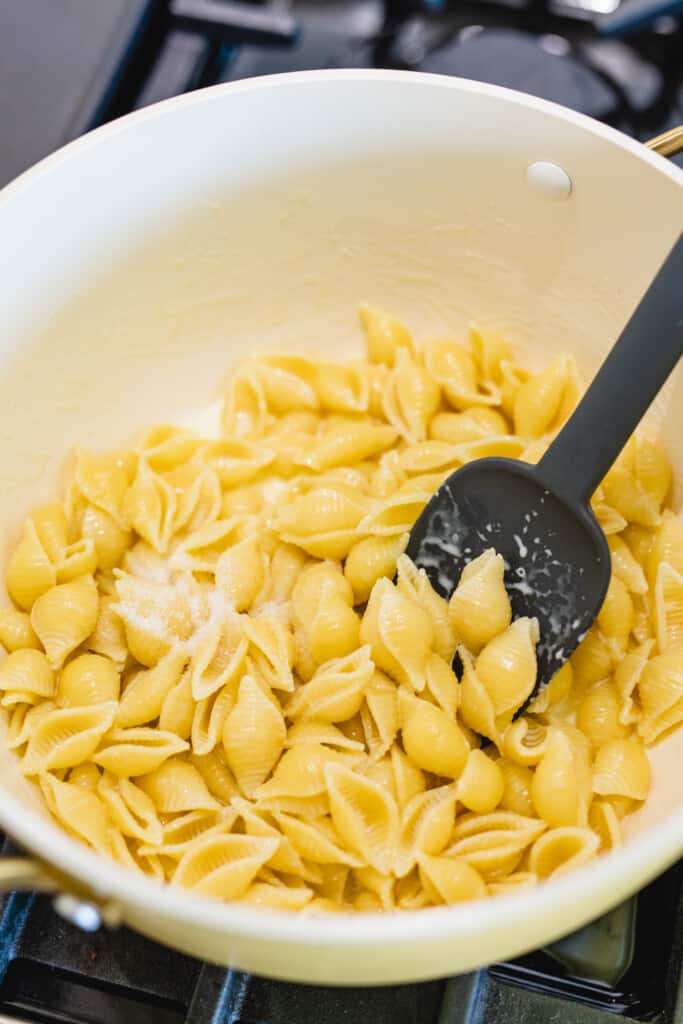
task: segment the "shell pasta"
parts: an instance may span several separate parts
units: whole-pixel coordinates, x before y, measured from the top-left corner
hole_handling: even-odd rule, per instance
[[[495,334],[472,328],[468,344],[441,337],[417,344],[402,322],[367,306],[361,313],[367,356],[345,364],[287,355],[254,355],[232,375],[217,437],[166,424],[148,431],[133,448],[98,455],[79,449],[64,499],[39,508],[26,521],[5,569],[11,607],[0,612],[0,707],[6,720],[6,742],[54,818],[71,836],[126,868],[213,898],[306,913],[400,911],[502,895],[545,882],[621,845],[621,820],[648,799],[650,768],[646,747],[683,721],[683,526],[668,506],[672,470],[657,438],[633,436],[592,500],[612,552],[612,580],[597,621],[567,664],[535,699],[537,619],[512,617],[501,556],[492,548],[470,561],[448,601],[404,553],[412,524],[445,476],[470,460],[498,454],[536,462],[572,411],[582,391],[573,358],[562,354],[535,375],[515,365],[507,344]]]

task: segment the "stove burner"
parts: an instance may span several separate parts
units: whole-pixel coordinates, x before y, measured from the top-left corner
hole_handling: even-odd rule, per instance
[[[436,49],[421,62],[421,70],[467,78],[511,88],[556,102],[604,121],[615,122],[620,109],[620,96],[599,74],[577,57],[568,54],[569,43],[560,36],[535,37],[527,33],[504,29],[500,30],[480,30],[446,46]]]

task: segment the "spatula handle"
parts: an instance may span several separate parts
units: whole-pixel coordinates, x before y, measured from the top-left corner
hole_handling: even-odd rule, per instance
[[[683,234],[681,234],[578,406],[537,467],[539,479],[560,497],[574,504],[587,502],[629,438],[683,354]]]

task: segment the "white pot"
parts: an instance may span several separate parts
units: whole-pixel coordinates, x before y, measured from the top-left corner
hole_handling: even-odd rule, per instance
[[[569,111],[520,94],[449,78],[391,72],[334,72],[288,75],[217,87],[153,107],[98,130],[42,162],[0,194],[0,519],[13,543],[21,517],[56,488],[64,454],[77,442],[96,448],[118,445],[145,424],[186,419],[216,396],[231,366],[256,347],[350,356],[360,343],[355,310],[363,299],[390,309],[419,333],[462,329],[470,318],[500,330],[530,363],[572,350],[588,373],[595,369],[683,226],[683,172],[619,133]],[[463,971],[544,944],[605,911],[651,879],[683,852],[682,733],[654,750],[655,789],[624,849],[535,891],[482,903],[385,916],[304,918],[204,901],[126,872],[83,848],[50,823],[8,755],[0,763],[0,825],[32,852],[143,933],[201,957],[267,975],[318,983],[408,982]],[[679,375],[656,409],[682,482],[683,375]],[[553,162],[572,180],[568,197],[561,174],[540,185],[528,167],[540,161]]]

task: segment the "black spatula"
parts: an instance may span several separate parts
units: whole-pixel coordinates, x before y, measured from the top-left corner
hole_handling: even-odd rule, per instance
[[[683,239],[681,235],[574,413],[536,466],[505,458],[489,458],[472,461],[450,476],[433,496],[412,529],[407,554],[429,574],[432,584],[445,598],[451,594],[466,563],[492,546],[506,561],[505,581],[515,616],[536,616],[540,624],[536,692],[548,682],[577,646],[597,616],[610,580],[610,552],[605,538],[588,501],[683,354]]]

